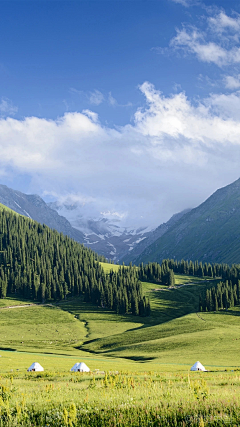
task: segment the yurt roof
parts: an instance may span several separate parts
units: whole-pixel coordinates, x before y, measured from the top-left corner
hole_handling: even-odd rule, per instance
[[[89,372],[90,370],[87,365],[83,362],[77,362],[79,363],[75,363],[73,367],[72,366],[71,370],[81,370]]]
[[[205,367],[198,361],[191,367],[191,370],[199,370],[206,371]]]
[[[90,370],[87,365],[83,362],[82,361],[79,365],[79,369],[86,370],[90,371]]]
[[[34,362],[28,369],[28,371],[35,369],[35,370],[39,370],[43,371],[44,369],[38,362]]]

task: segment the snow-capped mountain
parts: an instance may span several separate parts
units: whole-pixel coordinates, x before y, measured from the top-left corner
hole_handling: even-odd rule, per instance
[[[9,188],[5,185],[0,185],[0,202],[20,214],[33,219],[69,236],[75,240],[89,247],[99,254],[115,261],[125,261],[125,263],[137,261],[140,253],[148,246],[164,234],[185,212],[175,215],[166,223],[161,225],[154,230],[144,227],[135,229],[131,227],[126,227],[121,219],[101,217],[97,218],[88,218],[80,203],[62,203],[56,202],[46,203],[39,195],[28,195],[19,191]]]
[[[88,218],[83,215],[83,210],[81,204],[75,203],[68,203],[50,202],[47,206],[57,211],[59,215],[64,216],[74,228],[84,234],[84,244],[90,247],[98,253],[103,255],[107,258],[117,261],[123,256],[131,251],[137,244],[148,236],[150,231],[147,227],[143,227],[136,229],[129,228],[122,225],[120,220],[109,219],[104,217],[96,218]]]

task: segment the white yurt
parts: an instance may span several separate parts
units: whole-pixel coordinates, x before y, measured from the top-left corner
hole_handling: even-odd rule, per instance
[[[87,365],[83,362],[79,363],[75,363],[75,364],[71,369],[70,371],[75,372],[90,372],[90,370]]]
[[[191,369],[189,370],[194,371],[206,371],[205,367],[198,361],[191,367]]]
[[[44,371],[44,369],[39,363],[35,362],[26,370],[30,372],[30,371],[34,371],[33,372],[35,371],[37,372],[40,371]]]

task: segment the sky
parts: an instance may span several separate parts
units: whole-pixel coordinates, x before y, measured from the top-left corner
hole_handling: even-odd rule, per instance
[[[239,178],[240,148],[240,2],[233,0],[183,0],[61,1],[55,0],[41,1],[0,1],[0,183],[29,194],[37,193],[47,201],[57,200],[61,203],[77,203],[84,217],[105,217],[130,227],[148,226],[155,227],[167,220],[176,212],[197,206],[216,190]]]

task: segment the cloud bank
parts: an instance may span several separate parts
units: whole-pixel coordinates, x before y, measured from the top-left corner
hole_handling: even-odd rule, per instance
[[[96,113],[87,109],[82,112],[69,112],[54,121],[30,116],[20,121],[9,117],[0,119],[0,172],[6,174],[10,169],[13,176],[27,174],[31,179],[30,190],[43,194],[51,194],[58,199],[69,198],[73,200],[81,200],[86,215],[102,216],[104,212],[130,226],[152,225],[156,226],[176,212],[187,207],[193,207],[199,203],[218,187],[238,178],[239,170],[240,146],[240,92],[212,95],[200,102],[194,102],[188,99],[184,92],[176,93],[166,97],[149,82],[145,82],[139,88],[146,101],[145,106],[136,111],[132,123],[118,128],[110,128],[102,125]]]

